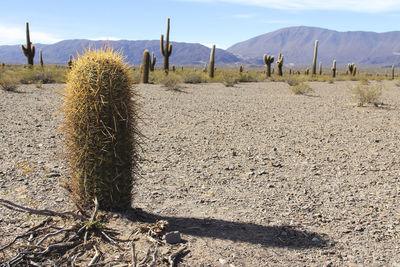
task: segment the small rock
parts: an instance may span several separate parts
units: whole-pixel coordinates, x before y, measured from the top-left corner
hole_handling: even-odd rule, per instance
[[[172,231],[174,232],[170,232],[166,234],[165,234],[164,238],[166,242],[166,243],[170,244],[174,244],[182,242],[181,235],[179,231]]]
[[[283,231],[281,232],[281,236],[287,236],[288,235],[287,232]]]
[[[267,184],[267,187],[270,188],[274,188],[276,186],[273,184]]]
[[[50,173],[48,175],[49,178],[54,178],[62,176],[58,173],[54,172]]]
[[[227,262],[227,260],[225,259],[220,258],[218,261],[223,265],[225,265]]]

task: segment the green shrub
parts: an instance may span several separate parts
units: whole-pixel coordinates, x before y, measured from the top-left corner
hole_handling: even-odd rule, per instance
[[[205,79],[204,80],[203,75],[194,71],[191,71],[191,72],[184,74],[183,75],[183,82],[186,83],[191,84],[195,84],[202,83]]]
[[[223,72],[222,75],[222,80],[223,84],[227,87],[232,87],[239,82],[240,78],[240,75],[236,72]]]

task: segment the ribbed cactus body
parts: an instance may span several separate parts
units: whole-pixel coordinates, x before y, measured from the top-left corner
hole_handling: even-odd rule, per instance
[[[318,46],[318,40],[315,41],[314,52],[312,66],[312,75],[316,75],[317,64],[317,60]]]
[[[148,83],[149,79],[150,65],[150,54],[148,50],[146,49],[143,54],[142,64],[141,66],[141,70],[140,83]]]
[[[155,70],[156,58],[153,52],[152,55],[150,59],[150,71],[154,71]]]
[[[274,61],[274,56],[269,55],[265,55],[265,53],[263,57],[264,63],[266,66],[266,76],[267,78],[271,77],[271,65]]]
[[[284,56],[280,53],[278,57],[278,61],[276,62],[278,70],[278,74],[279,76],[283,76],[283,71],[282,71]]]
[[[169,70],[169,57],[171,56],[172,52],[172,44],[169,43],[170,22],[170,17],[169,19],[168,17],[167,22],[166,39],[164,44],[164,35],[161,35],[160,44],[160,49],[161,53],[164,58],[164,61],[163,68],[166,74],[168,74]]]
[[[212,49],[211,49],[209,65],[208,73],[210,78],[214,78],[215,62],[214,58],[215,56],[215,45],[213,45]]]
[[[333,64],[331,68],[332,72],[332,77],[335,78],[336,76],[336,60],[335,61],[334,59]]]
[[[93,199],[97,197],[100,209],[113,210],[121,210],[130,208],[133,185],[133,175],[136,168],[137,156],[137,107],[135,94],[132,88],[132,81],[129,74],[129,66],[123,62],[123,56],[109,48],[104,48],[100,50],[93,50],[89,49],[83,55],[79,55],[72,65],[72,69],[68,74],[67,84],[65,90],[65,98],[64,109],[65,117],[63,129],[66,134],[67,155],[70,171],[69,187],[73,194],[73,199],[80,207],[88,208],[93,206]]]
[[[39,55],[40,61],[40,65],[43,69],[44,65],[42,53],[42,50],[40,50]]]
[[[21,46],[23,53],[27,59],[27,63],[28,65],[32,65],[34,64],[35,48],[35,47],[30,40],[29,25],[28,21],[27,23],[26,21],[26,46],[23,45]]]

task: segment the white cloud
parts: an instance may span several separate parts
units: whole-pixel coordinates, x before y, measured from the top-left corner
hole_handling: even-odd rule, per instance
[[[240,19],[245,19],[252,18],[256,16],[255,14],[236,14],[232,16],[233,18]]]
[[[5,45],[26,44],[26,32],[25,27],[17,27],[4,25],[0,25],[0,45]],[[35,44],[36,43],[48,44],[55,43],[62,40],[47,33],[35,31],[30,31],[31,42]]]
[[[239,4],[246,5],[259,6],[267,8],[290,10],[334,10],[351,11],[371,13],[400,10],[400,0],[379,0],[381,1],[373,0],[317,0],[262,0],[182,0],[180,1],[197,2],[205,2],[209,3],[216,2],[222,2]]]

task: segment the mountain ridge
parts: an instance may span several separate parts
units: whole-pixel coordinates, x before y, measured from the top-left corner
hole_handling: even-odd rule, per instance
[[[351,62],[364,66],[400,66],[400,31],[394,31],[379,33],[368,31],[349,31],[343,32],[316,27],[302,26],[294,26],[280,29],[251,38],[235,44],[226,49],[217,49],[215,56],[217,67],[230,66],[241,64],[253,66],[264,66],[262,58],[265,53],[276,56],[281,52],[284,56],[284,67],[310,66],[312,61],[315,40],[319,41],[317,62],[322,62],[323,66],[330,66],[335,59],[339,67]],[[54,44],[36,44],[36,50],[35,63],[38,63],[38,51],[42,49],[45,64],[66,64],[71,54],[75,56],[77,52],[81,53],[90,45],[97,48],[108,43],[117,50],[122,49],[128,63],[135,65],[141,64],[143,52],[146,48],[157,57],[157,66],[161,66],[163,60],[159,47],[159,40],[123,40],[113,41],[78,39],[72,39],[58,42]],[[182,66],[202,66],[208,62],[211,49],[199,43],[173,42],[173,51],[170,60],[170,65]],[[26,59],[22,53],[20,45],[2,45],[0,49],[0,61],[9,64],[26,64]]]

